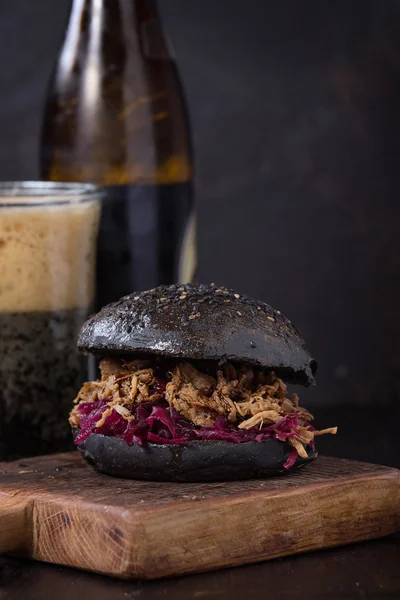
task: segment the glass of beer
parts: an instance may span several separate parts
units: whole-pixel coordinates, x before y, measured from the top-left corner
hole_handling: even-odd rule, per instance
[[[93,185],[32,182],[0,183],[0,460],[10,460],[19,457],[63,451],[73,447],[67,418],[73,398],[86,376],[87,362],[77,352],[76,341],[79,329],[90,313],[94,301],[96,248],[101,206],[101,192]]]

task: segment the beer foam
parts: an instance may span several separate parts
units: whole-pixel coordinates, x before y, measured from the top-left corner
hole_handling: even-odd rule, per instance
[[[48,203],[43,203],[43,198],[12,197],[2,198],[0,209],[0,312],[48,311],[90,307],[93,303],[95,290],[95,274],[96,244],[101,208],[100,201],[91,199],[83,202],[71,202],[71,197],[51,199]]]

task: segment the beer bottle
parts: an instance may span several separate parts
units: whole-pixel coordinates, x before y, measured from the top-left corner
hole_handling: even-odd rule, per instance
[[[195,226],[192,189],[192,157],[189,124],[182,89],[170,44],[162,28],[155,0],[73,0],[70,17],[63,45],[55,67],[46,103],[42,132],[41,159],[42,178],[54,181],[94,182],[105,187],[97,260],[97,303],[98,307],[131,292],[177,281],[186,282],[191,280],[195,267]]]

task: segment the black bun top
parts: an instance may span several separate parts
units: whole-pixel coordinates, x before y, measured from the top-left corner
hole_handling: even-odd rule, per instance
[[[101,356],[116,354],[123,355],[134,353],[149,353],[176,358],[226,360],[245,362],[251,365],[274,369],[286,379],[307,385],[313,383],[317,364],[310,356],[299,333],[289,320],[266,303],[257,301],[229,289],[212,285],[188,285],[163,286],[125,297],[105,307],[84,324],[78,340],[79,350]]]

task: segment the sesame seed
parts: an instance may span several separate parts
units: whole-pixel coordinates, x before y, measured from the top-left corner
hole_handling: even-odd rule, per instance
[[[165,301],[168,299],[166,297],[162,297],[161,296],[160,301]]]
[[[237,299],[241,298],[240,297],[240,295],[238,294],[234,294],[234,297]]]
[[[242,313],[239,311],[237,311],[237,314],[240,316],[242,316]]]
[[[180,300],[184,300],[186,298],[187,294],[185,293],[186,294],[182,294],[179,298]]]
[[[196,318],[199,318],[201,315],[200,311],[199,313],[198,311],[195,315]]]
[[[229,303],[232,301],[230,299],[226,299],[225,298],[224,303]]]
[[[215,293],[224,293],[222,289],[219,288],[215,290]]]
[[[192,314],[189,316],[189,320],[192,320],[196,318],[196,315]]]
[[[275,319],[273,317],[269,316],[268,315],[267,319],[273,322],[275,322]]]

